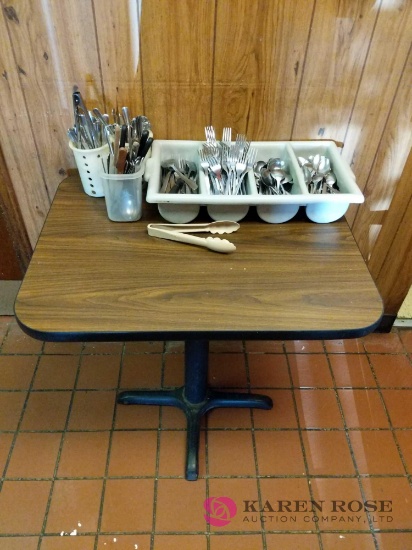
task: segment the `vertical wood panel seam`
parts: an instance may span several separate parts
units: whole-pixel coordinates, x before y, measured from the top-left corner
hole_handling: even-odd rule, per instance
[[[365,70],[369,56],[371,47],[374,37],[378,19],[380,14],[382,2],[384,0],[381,0],[378,8],[373,27],[369,43],[365,57],[364,63],[362,68],[356,92],[354,98],[351,110],[349,116],[346,130],[344,135],[343,142],[345,144],[346,139],[352,119],[359,93]]]
[[[408,208],[412,200],[412,198],[410,198],[407,203],[401,219],[394,233],[393,238],[391,242],[391,244],[388,250],[393,247],[392,246],[392,245],[396,238],[397,238],[402,226],[402,224],[407,213]],[[386,263],[386,257],[381,267],[376,275],[376,281],[380,276],[382,271]],[[408,220],[406,220],[405,224],[408,224]]]
[[[93,15],[93,22],[95,34],[97,52],[99,71],[103,97],[103,102],[104,112],[107,112],[106,95],[104,85],[103,74],[102,70],[101,59],[98,34],[96,17],[94,0],[91,0],[92,11]]]
[[[295,126],[300,99],[303,82],[305,72],[307,57],[310,41],[311,40],[314,17],[317,5],[317,0],[314,0],[314,2],[309,28],[309,32],[307,38],[307,42],[305,50],[304,59],[303,59],[301,76],[297,95],[296,100],[294,114],[292,120],[291,130],[290,135],[290,140],[292,139],[294,134]],[[306,136],[302,136],[302,140],[303,138]]]
[[[13,243],[13,247],[22,273],[26,272],[33,250],[17,197],[3,153],[0,143],[0,215],[3,216],[6,225],[9,229]]]
[[[365,70],[371,47],[373,41],[378,20],[380,13],[383,0],[381,0],[377,12],[369,43],[364,62],[359,80],[352,107],[348,120],[347,127],[343,139],[343,147],[341,153],[342,155],[347,137],[351,123],[353,115],[357,101]],[[361,209],[360,205],[356,205],[356,212],[352,224],[350,225],[351,229],[354,227],[356,219]],[[366,189],[366,183],[365,186]]]
[[[392,234],[392,238],[390,244],[386,248],[386,252],[385,259],[383,260],[379,269],[375,276],[375,280],[378,279],[385,265],[388,254],[392,247],[394,242],[397,238],[400,230],[401,230],[403,222],[407,213],[410,204],[412,200],[412,194],[407,202],[401,218],[398,225],[397,225],[396,229]],[[374,248],[378,245],[379,241],[379,235],[378,237]],[[406,220],[405,224],[408,224],[408,220]]]
[[[399,284],[391,286],[391,292],[387,294],[386,292],[382,294],[385,304],[385,311],[387,307],[391,311],[394,305],[397,313],[406,297],[410,288],[411,282],[410,284],[411,271],[409,266],[408,277],[409,283],[401,289],[401,298],[400,303],[396,301],[396,295],[399,294],[400,285]],[[408,202],[401,220],[395,232],[391,245],[397,237],[401,229],[401,225],[404,219],[407,214],[407,211],[412,200],[412,197]],[[386,256],[383,262],[378,274],[374,279],[379,290],[380,288],[381,278],[381,273],[386,267],[388,259]],[[405,272],[405,262],[402,266],[402,271],[404,275]],[[391,274],[393,273],[393,269],[391,269]]]
[[[366,181],[364,189],[366,191],[373,171],[378,154],[379,154],[382,142],[385,135],[389,120],[391,116],[394,105],[397,98],[400,86],[405,70],[406,65],[411,54],[412,44],[411,44],[405,59],[395,90],[391,103],[382,131],[371,165]],[[360,215],[360,212],[364,209],[358,208],[351,228],[355,228],[357,220]]]
[[[144,115],[146,114],[145,101],[145,90],[144,86],[143,65],[143,57],[142,36],[141,27],[142,13],[139,9],[139,4],[140,0],[135,0],[136,4],[138,22],[139,38],[139,60],[140,82],[141,87],[142,109],[142,114]],[[143,0],[142,1],[141,6],[141,10],[143,10]]]
[[[38,162],[44,185],[47,197],[49,202],[49,207],[51,204],[51,199],[48,188],[45,175],[42,164],[39,149],[35,137],[35,133],[33,128],[32,119],[28,107],[27,103],[26,96],[22,82],[22,78],[19,70],[18,73],[18,79],[20,86],[24,103],[25,108],[29,123],[33,142],[37,155]],[[5,8],[3,0],[1,1],[2,13],[6,25],[8,38],[10,43],[14,62],[16,68],[18,65],[16,58],[15,50],[10,31],[9,24],[5,15]]]
[[[213,39],[212,62],[211,85],[210,107],[209,114],[209,125],[214,124],[212,119],[213,115],[214,91],[215,71],[216,51],[217,31],[217,24],[218,2],[220,0],[215,0],[215,8],[214,19],[213,32],[214,34]]]

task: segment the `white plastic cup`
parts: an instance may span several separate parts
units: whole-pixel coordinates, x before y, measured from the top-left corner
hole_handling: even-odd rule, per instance
[[[83,187],[86,194],[93,197],[104,197],[104,192],[103,183],[101,176],[106,168],[107,164],[107,158],[109,155],[109,148],[108,144],[95,149],[78,149],[69,141],[69,147],[73,152]]]
[[[137,173],[127,174],[102,174],[101,178],[103,182],[104,193],[107,211],[109,219],[116,222],[130,222],[139,220],[142,215],[142,177],[144,170],[144,165]]]

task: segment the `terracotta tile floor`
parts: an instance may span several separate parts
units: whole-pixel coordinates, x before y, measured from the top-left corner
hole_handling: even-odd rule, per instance
[[[200,448],[200,479],[196,482],[184,481],[185,425],[183,414],[174,408],[116,406],[118,388],[179,386],[183,379],[183,346],[181,342],[127,343],[47,343],[35,341],[23,334],[12,317],[0,317],[0,550],[127,550],[374,550],[408,550],[412,548],[412,329],[393,329],[390,334],[374,334],[359,340],[272,342],[211,342],[209,384],[234,391],[250,390],[270,395],[274,401],[273,411],[215,410],[204,420]]]

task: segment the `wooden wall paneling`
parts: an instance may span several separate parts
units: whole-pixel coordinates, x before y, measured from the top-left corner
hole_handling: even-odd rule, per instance
[[[395,234],[399,223],[403,216],[405,209],[412,194],[412,180],[402,176],[406,162],[410,153],[412,144],[412,96],[411,92],[412,74],[412,51],[410,51],[389,115],[386,122],[370,174],[364,189],[366,201],[362,208],[358,209],[356,217],[352,226],[352,231],[365,258],[371,262],[373,258],[377,258],[372,265],[376,266],[389,252],[389,246],[382,247],[383,242],[378,236],[381,230],[390,223],[389,233]],[[392,205],[392,200],[395,192],[404,199],[396,205]],[[401,265],[393,268],[401,270]],[[388,234],[387,228],[384,234]]]
[[[412,256],[411,252],[412,244],[412,151],[410,151],[402,173],[397,183],[396,190],[389,210],[385,212],[384,222],[378,237],[368,266],[377,283],[385,302],[385,311],[390,314],[396,314],[408,292],[412,282]]]
[[[48,211],[50,203],[42,172],[34,139],[33,131],[20,81],[21,74],[19,65],[16,63],[6,21],[12,25],[16,25],[17,15],[9,4],[6,9],[1,3],[2,11],[0,18],[0,108],[1,114],[0,135],[1,147],[3,152],[5,166],[2,166],[2,171],[10,176],[6,183],[13,186],[13,192],[17,199],[27,233],[32,247],[34,247]]]
[[[0,280],[21,280],[28,265],[32,253],[32,249],[14,190],[1,148],[0,149],[0,250]]]
[[[316,4],[310,38],[292,138],[297,139],[331,139],[343,142],[348,126],[370,41],[377,15],[377,10],[372,8],[376,5],[376,0],[319,0]]]
[[[6,166],[3,170],[11,176],[6,184],[13,185],[14,193],[18,201],[25,227],[32,247],[35,245],[49,208],[50,202],[46,188],[34,140],[33,130],[30,124],[30,119],[20,81],[21,69],[16,61],[8,29],[8,22],[12,25],[18,24],[18,17],[12,5],[5,6],[1,3],[2,12],[0,18],[0,109],[2,114],[0,128],[0,143],[3,153]]]
[[[142,92],[142,77],[140,47],[140,1],[120,0],[93,0],[95,12],[99,52],[104,90],[104,109],[111,117],[112,109],[120,111],[123,106],[127,106],[132,117],[143,114],[144,110]]]
[[[252,2],[245,0],[219,0],[217,6],[216,42],[212,118],[213,124],[220,130],[227,125],[254,140],[275,140],[290,139],[312,16],[314,2],[288,2],[281,0],[256,0]]]
[[[375,279],[376,284],[383,298],[385,311],[386,314],[396,316],[412,284],[412,257],[411,253],[412,243],[412,199],[411,197],[404,212],[403,218],[400,222],[398,227],[384,260],[382,267]],[[411,169],[409,171],[409,178],[412,177]]]
[[[7,281],[16,280],[23,280],[23,272],[21,268],[17,257],[14,250],[13,241],[9,232],[9,228],[4,215],[3,214],[4,211],[1,194],[0,197],[0,240],[1,244],[0,265],[0,281],[7,280]]]
[[[193,140],[204,139],[204,127],[210,123],[213,63],[215,2],[209,0],[151,0],[142,2],[142,12],[141,38],[144,100],[146,114],[153,124],[155,137],[161,139],[189,139]]]
[[[412,178],[412,151],[410,151],[402,174],[399,179],[394,196],[391,203],[391,208],[385,212],[385,217],[383,226],[379,234],[376,244],[374,248],[374,252],[368,264],[369,269],[378,275],[380,272],[393,244],[393,242],[400,229],[404,224],[412,226],[411,219],[406,216],[412,196],[412,190],[411,186]],[[402,264],[396,266],[397,274],[401,270]]]
[[[410,30],[412,26],[412,3],[408,0],[400,0],[395,3],[389,0],[383,0],[371,42],[348,131],[344,140],[343,157],[348,161],[357,177],[357,182],[362,191],[365,188],[392,104],[405,64],[410,46],[411,37]],[[358,208],[365,208],[365,205],[351,207],[346,215],[349,225],[353,224]]]
[[[91,0],[60,0],[56,3],[52,0],[37,0],[29,2],[25,0],[9,0],[7,9],[13,9],[16,17],[8,21],[14,52],[19,69],[21,82],[36,145],[46,186],[51,199],[59,183],[66,175],[66,168],[75,166],[73,155],[68,146],[67,128],[73,125],[72,90],[74,84],[78,84],[87,105],[90,109],[102,100],[102,91],[93,12]]]

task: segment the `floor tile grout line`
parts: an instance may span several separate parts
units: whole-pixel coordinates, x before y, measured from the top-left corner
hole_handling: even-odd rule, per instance
[[[345,431],[346,440],[355,470],[358,485],[363,502],[366,502],[366,497],[359,473],[359,469],[357,463],[356,458],[351,442],[344,412],[342,404],[340,398],[337,388],[335,391],[335,395]],[[368,522],[369,528],[373,541],[376,550],[379,550],[379,545],[374,528],[370,513],[366,510],[366,515]],[[333,369],[328,355],[326,353],[326,357],[328,365],[333,381],[335,381]]]
[[[109,477],[109,471],[114,429],[116,421],[117,411],[117,403],[115,399],[112,418],[111,430],[104,430],[109,432],[108,445],[106,459],[105,470],[103,478],[99,476],[97,479],[102,479],[102,486],[100,500],[94,544],[94,550],[97,550],[103,515],[105,493],[107,480]],[[120,356],[120,364],[118,374],[118,385],[119,387],[122,375],[125,352],[125,343],[123,343],[122,350]]]
[[[355,432],[392,431],[390,427],[349,427],[345,428],[335,427],[318,427],[301,427],[300,431],[316,432],[342,432],[346,431],[351,432]],[[103,428],[99,429],[76,428],[76,429],[65,430],[59,429],[54,430],[48,429],[20,429],[18,433],[37,433],[41,434],[58,433],[100,433],[109,432],[112,430]],[[255,432],[299,431],[298,429],[294,427],[255,427]],[[224,431],[228,432],[233,431],[249,431],[251,428],[241,427],[210,427],[207,431]],[[116,428],[114,432],[152,432],[159,430],[156,428],[130,428]],[[160,432],[185,432],[187,428],[175,428],[160,428]],[[412,425],[405,427],[393,427],[394,432],[407,432],[412,430]],[[16,430],[0,430],[0,434],[14,434]],[[206,427],[202,426],[201,431],[206,432]]]
[[[251,434],[254,460],[256,481],[258,497],[259,505],[259,509],[263,509],[263,504],[261,488],[259,474],[258,457],[256,441],[255,437],[254,424],[254,419],[253,410],[251,407],[249,411],[250,416],[251,426]],[[248,355],[249,354],[245,353],[244,361],[246,372],[246,376],[248,388],[249,393],[251,390],[251,385],[249,363]],[[267,550],[266,529],[262,517],[260,518],[261,528],[261,534],[262,540],[263,550]]]
[[[208,436],[209,432],[208,421],[208,413],[205,416],[205,426],[206,428],[204,432],[205,444],[205,478],[206,500],[210,497],[210,484],[209,453],[209,441]],[[206,520],[206,550],[211,550],[211,540],[210,542],[211,530],[210,525]]]
[[[393,425],[392,420],[387,407],[384,397],[381,390],[382,390],[372,362],[368,354],[367,358],[371,369],[371,370],[376,382],[379,395],[390,429],[396,447],[401,461],[406,474],[409,475],[407,464],[405,460],[402,452],[401,447],[398,441],[394,426]],[[382,389],[387,389],[386,387]]]
[[[84,353],[78,352],[74,353],[66,352],[45,352],[41,351],[35,352],[0,352],[0,357],[22,357],[42,355],[45,357],[59,356],[60,357],[71,357],[77,355],[83,355],[83,357],[114,357],[122,355],[118,352],[114,353]],[[336,357],[340,357],[346,355],[353,357],[368,355],[373,355],[395,357],[405,357],[410,360],[411,351],[377,352],[379,351],[369,352],[365,351],[361,352],[353,352],[327,351],[328,354]],[[276,356],[286,354],[286,355],[309,356],[316,356],[325,354],[321,351],[311,352],[288,352],[278,351],[274,352],[262,351],[247,351],[247,355],[272,355]],[[148,351],[146,352],[126,353],[126,357],[136,357],[143,356],[160,355],[163,351]],[[220,351],[218,352],[211,352],[212,355],[240,355],[241,351],[228,351],[226,352]],[[167,355],[182,355],[182,352],[166,352]]]
[[[304,478],[306,479],[310,497],[313,502],[314,498],[313,490],[311,482],[311,478],[309,476],[309,467],[306,454],[302,433],[300,421],[295,392],[296,391],[292,390],[292,398],[294,409],[298,430],[298,434],[303,458],[305,470],[305,474]],[[321,533],[318,522],[314,522],[316,527],[316,533],[318,541],[319,546],[319,550],[323,550],[323,542],[321,537]],[[286,359],[290,383],[293,385],[293,380],[291,367],[289,359],[286,354]],[[313,510],[313,517],[315,517],[315,513]]]
[[[0,352],[0,357],[19,357],[45,355],[45,357],[54,356],[70,356],[83,355],[85,358],[90,356],[97,357],[120,356],[121,352],[46,352],[40,351],[33,352]],[[370,351],[372,352],[364,351],[360,352],[340,351],[327,350],[328,354],[334,356],[342,356],[346,355],[355,357],[358,356],[371,355],[397,357],[408,356],[412,353],[411,351]],[[309,356],[319,356],[324,354],[324,351],[309,352],[283,351],[270,352],[268,351],[247,351],[247,355],[269,355],[274,356],[286,354],[286,355]],[[129,357],[134,356],[144,356],[159,355],[164,352],[160,351],[129,352],[124,355]],[[241,351],[211,351],[211,355],[238,355],[242,353]],[[165,351],[166,355],[182,355],[182,352]]]
[[[321,535],[326,534],[348,534],[357,537],[370,534],[367,529],[354,531],[347,529],[325,529],[321,531]],[[160,537],[167,536],[192,536],[190,535],[200,536],[205,535],[205,531],[186,530],[188,531],[163,531],[156,534]],[[150,535],[151,531],[143,530],[137,531],[103,531],[100,536],[120,536],[125,535],[129,536]],[[316,535],[315,531],[305,530],[282,530],[268,529],[267,534],[276,534],[297,535],[301,537],[308,535]],[[260,531],[226,531],[211,534],[212,537],[219,537],[251,535],[256,536],[260,535]],[[15,538],[25,538],[36,537],[37,533],[0,533],[0,539]],[[399,534],[412,533],[412,528],[407,528],[403,529],[381,529],[378,534]],[[94,537],[94,532],[77,533],[77,538]],[[52,532],[44,535],[45,539],[49,538],[60,537],[60,533],[56,532]]]
[[[363,535],[370,535],[370,531],[366,529],[357,531],[346,529],[325,529],[321,531],[321,535],[326,534],[348,534],[354,537],[359,537]],[[205,531],[186,530],[188,531],[162,531],[156,534],[160,537],[167,536],[173,536],[177,537],[194,535],[199,536],[205,535]],[[268,529],[267,534],[275,534],[298,535],[302,537],[309,535],[316,535],[316,532],[308,530],[295,530]],[[120,536],[125,535],[129,536],[150,535],[151,531],[145,530],[137,531],[104,531],[99,534],[102,536]],[[219,537],[252,535],[258,537],[261,533],[258,531],[235,531],[215,532],[211,533],[211,537]],[[37,537],[37,533],[0,533],[0,539],[8,539]],[[412,533],[412,528],[404,528],[400,529],[381,529],[378,534],[399,534]],[[76,534],[78,539],[89,537],[93,537],[95,533],[93,531]],[[61,537],[60,533],[56,532],[52,532],[44,534],[44,539],[50,538]]]
[[[387,390],[408,391],[412,391],[412,386],[380,386],[379,388],[376,386],[343,386],[338,385],[334,386],[251,386],[251,391],[258,390],[274,391],[289,390],[316,391],[341,390],[349,392],[355,390],[368,390],[372,391]],[[78,388],[75,390],[79,393],[123,391],[129,389],[122,386],[114,386],[112,387],[104,387],[98,388],[94,387],[86,388]],[[31,394],[44,393],[52,393],[69,392],[73,390],[69,387],[65,388],[50,388],[30,389]],[[24,393],[28,391],[27,388],[23,388],[15,389],[11,388],[5,389],[0,388],[0,394],[17,393]],[[220,386],[219,389],[226,390],[247,390],[248,388],[244,386]],[[154,387],[150,389],[175,389],[179,386],[165,386],[163,387]],[[137,386],[133,389],[140,390],[146,390],[148,386]]]
[[[49,494],[44,515],[41,529],[39,537],[37,550],[40,550],[42,543],[42,539],[45,533],[49,513],[53,496],[55,483],[65,438],[65,434],[68,426],[75,395],[77,381],[79,376],[81,363],[81,355],[79,355],[77,368],[76,375],[73,387],[71,391],[71,396],[66,416],[65,424],[60,441],[59,449],[57,454],[54,471],[53,477],[51,481]]]
[[[410,474],[358,474],[360,476],[347,474],[311,474],[307,475],[291,474],[272,474],[274,475],[266,474],[259,475],[251,474],[243,474],[239,475],[200,475],[199,479],[219,480],[230,479],[257,479],[261,480],[272,479],[306,479],[310,480],[323,479],[402,479],[408,479],[412,477]],[[21,482],[32,481],[96,481],[104,478],[104,476],[79,476],[29,477],[6,477],[5,481]],[[156,479],[156,475],[138,475],[110,476],[106,476],[106,480],[127,480]],[[170,479],[185,479],[185,475],[159,475],[158,478],[163,480]]]
[[[16,441],[20,433],[20,429],[25,413],[29,399],[32,386],[33,386],[37,371],[39,366],[40,360],[40,355],[36,362],[35,366],[29,386],[25,391],[26,397],[23,403],[19,419],[16,428],[12,433],[14,434],[12,441],[10,445],[9,452],[3,470],[2,475],[0,479],[0,493],[5,479],[7,474],[7,470],[9,466],[14,449]]]
[[[153,503],[152,522],[150,542],[150,550],[154,550],[155,546],[155,540],[157,512],[157,499],[158,495],[159,473],[160,459],[161,437],[161,431],[163,416],[163,407],[159,405],[158,416],[157,438],[156,443],[156,456],[153,499]],[[160,384],[163,389],[164,383],[166,360],[166,353],[163,351],[161,359],[161,376]],[[166,342],[164,342],[164,350],[166,349]]]
[[[205,428],[204,432],[205,442],[205,471],[206,499],[210,498],[210,479],[217,479],[216,477],[210,474],[209,453],[209,440],[208,436],[210,432],[209,423],[209,415],[210,414],[206,413],[205,418]],[[210,524],[206,520],[206,534],[207,550],[211,550],[211,537],[215,535],[212,531]],[[214,353],[209,350],[208,365],[208,382],[209,380],[209,367],[210,353]],[[243,354],[244,356],[243,341],[241,345]]]
[[[0,354],[2,354],[2,349],[8,335],[11,329],[11,325],[12,321],[8,322],[7,323],[7,327],[5,332],[3,335],[2,339],[0,343]]]

